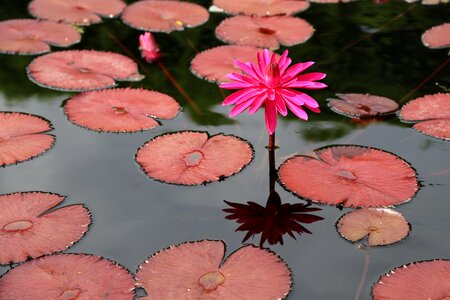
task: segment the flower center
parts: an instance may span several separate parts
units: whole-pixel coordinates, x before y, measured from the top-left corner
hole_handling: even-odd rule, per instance
[[[214,272],[209,272],[202,275],[198,281],[199,285],[205,290],[203,291],[210,292],[216,290],[219,286],[225,282],[225,276],[219,271],[212,271]]]
[[[75,289],[71,289],[63,291],[59,297],[56,299],[61,300],[72,300],[78,298],[79,294],[80,296],[81,290],[76,288]]]
[[[345,170],[339,170],[334,174],[340,177],[344,178],[348,180],[353,181],[357,180],[358,178],[353,172]]]
[[[29,229],[33,226],[33,223],[31,221],[25,220],[19,220],[21,221],[17,221],[9,223],[4,226],[2,230],[8,232],[12,232],[25,231]]]
[[[265,72],[265,77],[266,83],[270,88],[274,87],[279,83],[280,77],[280,70],[278,64],[274,62],[270,62],[267,66]]]
[[[195,150],[191,152],[184,155],[184,161],[186,166],[189,167],[198,166],[204,157],[203,153],[202,152],[198,150]]]
[[[257,30],[261,33],[267,35],[272,35],[276,33],[277,32],[273,30],[268,28],[262,27],[261,27]]]

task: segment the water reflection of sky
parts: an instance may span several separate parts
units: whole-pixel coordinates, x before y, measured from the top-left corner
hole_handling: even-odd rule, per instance
[[[95,253],[116,260],[132,270],[148,255],[171,244],[205,238],[226,240],[229,251],[238,248],[243,235],[235,232],[236,224],[224,219],[224,200],[239,202],[254,201],[264,205],[268,194],[267,156],[264,147],[262,115],[251,118],[245,115],[238,118],[244,126],[208,127],[211,133],[225,132],[245,137],[256,147],[256,158],[243,172],[222,182],[198,187],[182,187],[164,184],[148,179],[139,169],[134,160],[134,153],[139,146],[152,137],[163,132],[181,129],[205,129],[191,123],[184,113],[156,130],[128,135],[100,134],[77,127],[67,121],[58,105],[64,96],[47,102],[30,101],[11,107],[1,98],[0,110],[17,110],[38,114],[52,121],[57,139],[55,147],[42,156],[27,162],[0,169],[0,193],[31,190],[51,191],[69,196],[64,204],[85,203],[93,214],[94,223],[86,237],[72,248],[71,252]],[[398,207],[398,211],[402,213],[413,226],[412,234],[403,242],[397,245],[361,251],[339,237],[334,228],[334,222],[344,213],[337,209],[324,206],[320,214],[325,220],[307,226],[314,234],[299,237],[298,242],[286,237],[284,246],[271,247],[285,259],[293,271],[295,282],[292,299],[348,299],[353,297],[361,277],[366,253],[370,255],[369,268],[361,299],[368,297],[371,284],[383,273],[395,266],[415,260],[448,257],[450,246],[447,229],[450,224],[446,213],[449,209],[449,174],[437,176],[428,175],[448,168],[448,144],[419,134],[408,128],[379,123],[354,130],[332,143],[352,143],[377,147],[393,152],[409,161],[417,170],[424,185],[412,202]],[[281,122],[276,139],[281,146],[277,153],[277,166],[283,158],[298,152],[306,153],[327,143],[305,142],[297,132],[309,125],[301,122]],[[277,185],[282,201],[293,202],[298,200]],[[347,124],[351,120],[343,119]]]

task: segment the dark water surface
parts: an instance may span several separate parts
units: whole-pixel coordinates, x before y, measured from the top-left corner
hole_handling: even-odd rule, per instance
[[[197,52],[221,44],[214,36],[214,28],[225,16],[216,13],[204,26],[168,35],[155,34],[164,56],[161,61],[177,81],[202,110],[202,115],[197,114],[156,64],[140,66],[140,71],[148,77],[141,82],[121,85],[147,88],[170,94],[182,104],[184,111],[173,120],[162,122],[163,126],[149,131],[132,134],[114,134],[98,133],[75,126],[67,120],[60,105],[71,94],[46,90],[31,83],[25,75],[25,67],[33,57],[0,55],[0,110],[33,113],[48,119],[54,124],[57,145],[45,154],[30,161],[0,169],[0,194],[36,190],[53,192],[69,196],[63,205],[84,202],[93,214],[93,224],[85,237],[68,251],[97,254],[115,260],[132,271],[149,255],[167,246],[190,240],[224,239],[230,252],[240,247],[244,233],[235,233],[236,223],[224,219],[225,200],[244,203],[250,200],[264,205],[268,195],[268,161],[265,147],[267,143],[263,112],[250,116],[244,114],[237,117],[238,124],[227,118],[228,109],[220,106],[223,97],[216,85],[196,78],[188,71],[190,61]],[[326,108],[325,99],[339,92],[371,93],[389,97],[403,103],[420,96],[444,91],[434,83],[450,86],[449,66],[444,66],[429,79],[429,75],[448,61],[447,50],[429,50],[421,45],[420,36],[429,27],[448,21],[450,5],[434,7],[398,2],[379,5],[367,1],[341,5],[312,5],[309,10],[299,15],[315,26],[317,32],[307,43],[289,48],[294,61],[317,60],[314,70],[327,73],[328,89],[309,93],[320,102],[323,113],[311,114],[308,123],[291,117],[278,121],[276,166],[293,154],[309,154],[314,149],[331,144],[349,143],[376,147],[392,152],[409,161],[418,172],[422,187],[412,201],[396,208],[412,224],[412,231],[406,240],[393,246],[361,249],[339,237],[333,224],[346,211],[324,205],[318,214],[326,219],[306,227],[315,234],[302,236],[295,240],[285,236],[285,246],[271,246],[288,264],[293,271],[294,285],[289,299],[354,299],[367,262],[367,274],[363,283],[360,299],[370,299],[371,285],[383,274],[396,266],[414,261],[438,258],[450,258],[450,143],[419,134],[396,118],[366,125],[355,124],[348,118],[333,113]],[[251,142],[255,149],[255,159],[244,171],[222,182],[196,187],[182,187],[153,181],[143,174],[133,158],[137,148],[156,135],[179,130],[202,130],[214,134],[218,133],[235,134]],[[81,43],[73,48],[109,50],[129,55],[123,47],[139,58],[137,40],[139,32],[113,20],[86,28]],[[7,0],[0,15],[2,19],[26,17],[26,1]],[[277,186],[283,202],[296,203],[299,199]],[[9,268],[0,266],[0,274]]]

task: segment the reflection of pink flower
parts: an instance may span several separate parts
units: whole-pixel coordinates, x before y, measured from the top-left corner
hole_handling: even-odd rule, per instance
[[[159,58],[160,54],[159,53],[159,49],[153,36],[150,32],[146,32],[145,34],[141,34],[139,38],[140,48],[142,57],[144,57],[147,62],[152,62]]]
[[[287,50],[281,55],[277,62],[276,56],[274,54],[270,57],[268,49],[262,52],[257,54],[258,65],[249,62],[245,63],[239,61],[235,61],[235,65],[242,69],[245,74],[233,73],[226,75],[233,82],[223,83],[219,87],[232,90],[238,89],[240,90],[230,95],[223,101],[222,105],[227,105],[236,104],[230,113],[231,117],[236,116],[250,107],[249,114],[253,114],[265,103],[265,117],[267,129],[270,135],[275,132],[277,120],[277,112],[286,117],[288,108],[300,119],[307,120],[308,116],[301,106],[304,106],[315,112],[320,112],[318,103],[312,98],[306,94],[295,90],[295,88],[312,89],[321,89],[326,87],[326,85],[316,81],[325,78],[326,74],[317,72],[297,75],[315,63],[313,62],[298,63],[289,67],[292,61],[288,56]]]

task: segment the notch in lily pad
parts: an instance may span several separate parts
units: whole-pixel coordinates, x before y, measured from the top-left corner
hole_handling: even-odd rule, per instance
[[[52,124],[47,120],[39,116],[20,112],[0,112],[0,166],[10,165],[28,160],[40,155],[50,149],[54,144],[55,140],[55,136],[45,133],[53,129]]]
[[[176,246],[172,246],[154,254],[141,264],[136,274],[137,285],[145,289],[150,298],[159,299],[230,299],[251,300],[256,299],[263,300],[284,299],[290,291],[292,282],[291,273],[287,265],[276,253],[250,245],[244,246],[237,250],[224,260],[225,248],[225,242],[216,240],[205,240],[201,241],[186,242]]]
[[[68,50],[50,53],[36,58],[27,66],[27,73],[30,80],[36,84],[43,87],[57,90],[78,92],[109,88],[116,86],[116,81],[140,81],[145,77],[138,72],[137,66],[134,61],[127,57],[117,53],[92,50]]]
[[[86,254],[58,254],[54,255],[46,256],[26,262],[10,270],[0,277],[0,299],[21,299],[25,300],[44,299],[103,299],[130,300],[134,299],[135,293],[135,287],[133,278],[128,270],[114,262],[105,258],[98,256]]]
[[[2,245],[0,253],[0,264],[18,263],[24,261],[29,258],[35,258],[44,255],[67,249],[82,238],[88,230],[91,223],[91,216],[89,211],[85,206],[80,204],[67,206],[49,211],[64,200],[66,196],[45,192],[20,192],[16,193],[0,195],[0,244]]]
[[[281,164],[278,170],[279,180],[283,187],[297,196],[314,202],[336,206],[351,207],[384,207],[404,203],[412,199],[419,188],[416,171],[405,160],[394,154],[377,148],[354,145],[332,145],[314,150],[317,157],[298,155],[290,158]]]
[[[402,215],[398,212],[388,208],[364,208],[360,209],[354,210],[343,215],[336,223],[336,229],[343,238],[354,243],[367,237],[369,246],[382,246],[400,242],[408,236],[411,226]]]
[[[78,94],[70,98],[64,105],[64,111],[70,121],[75,124],[92,130],[106,132],[134,132],[152,129],[160,125],[156,119],[171,119],[175,117],[180,110],[180,105],[171,97],[165,94],[153,91],[143,89],[121,88],[96,91],[92,91]]]
[[[234,174],[239,172],[253,160],[253,148],[249,142],[236,136],[230,135],[219,134],[211,136],[206,132],[194,131],[179,131],[158,136],[149,141],[139,148],[136,154],[136,160],[146,174],[153,179],[166,183],[182,185],[199,185],[222,180]]]

